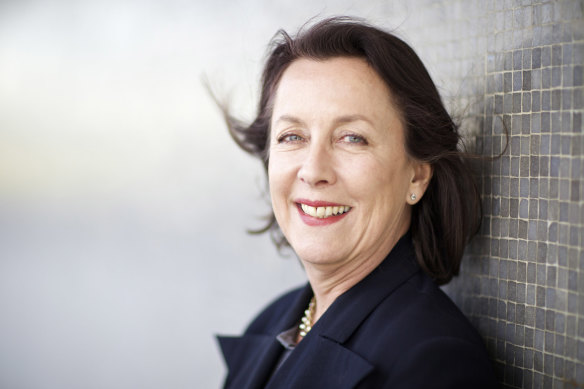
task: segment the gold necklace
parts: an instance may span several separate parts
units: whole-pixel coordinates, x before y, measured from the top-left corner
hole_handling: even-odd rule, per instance
[[[301,320],[299,327],[299,335],[300,339],[304,338],[308,333],[311,329],[313,324],[313,318],[315,310],[316,301],[315,300],[315,296],[313,296],[309,303],[308,308],[304,311],[304,315]]]

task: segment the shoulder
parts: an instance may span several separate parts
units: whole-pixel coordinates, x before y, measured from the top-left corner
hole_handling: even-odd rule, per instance
[[[446,294],[440,289],[430,277],[420,272],[399,287],[378,306],[373,314],[373,320],[383,321],[397,329],[408,329],[403,341],[418,343],[428,339],[450,337],[482,345],[482,340],[474,328],[465,316]]]
[[[378,380],[381,388],[387,382],[398,388],[423,387],[432,381],[435,388],[474,387],[478,388],[495,386],[493,371],[482,339],[465,316],[443,291],[427,276],[420,272],[399,287],[379,304],[347,345],[375,365],[379,374],[371,379]]]
[[[495,376],[488,357],[483,347],[476,343],[462,337],[446,336],[429,338],[416,343],[413,347],[405,351],[393,367],[390,376],[390,381],[399,383],[398,388],[415,388],[424,387],[428,382],[432,382],[432,388],[492,388],[497,387]]]
[[[291,309],[302,295],[306,288],[306,286],[302,286],[284,293],[270,303],[254,318],[246,329],[245,334],[272,334],[276,335],[286,328],[280,328],[285,325],[284,320],[290,313]]]

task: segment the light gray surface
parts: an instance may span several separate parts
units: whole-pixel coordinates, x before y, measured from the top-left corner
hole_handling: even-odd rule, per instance
[[[278,294],[305,281],[296,258],[280,259],[267,237],[249,237],[244,229],[259,226],[267,208],[259,190],[265,186],[261,165],[238,150],[228,137],[219,115],[201,86],[200,77],[205,73],[220,94],[231,95],[235,109],[249,118],[253,113],[260,67],[268,40],[280,26],[293,30],[311,16],[345,13],[367,16],[373,20],[389,8],[382,1],[352,6],[358,2],[270,1],[238,2],[135,1],[3,1],[0,6],[0,388],[217,388],[225,372],[213,333],[239,333],[256,311]]]

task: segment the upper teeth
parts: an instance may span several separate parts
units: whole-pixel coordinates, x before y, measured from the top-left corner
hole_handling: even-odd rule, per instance
[[[318,218],[325,218],[334,215],[339,215],[343,213],[347,212],[352,208],[348,206],[337,206],[317,207],[313,207],[305,204],[301,204],[301,208],[303,212],[311,216]]]

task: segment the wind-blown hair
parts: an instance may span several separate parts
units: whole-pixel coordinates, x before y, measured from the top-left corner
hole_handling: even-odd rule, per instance
[[[411,47],[394,35],[355,19],[343,17],[336,17],[323,20],[311,26],[301,28],[297,35],[292,37],[282,30],[275,34],[263,73],[260,100],[256,118],[248,125],[232,117],[224,106],[223,111],[230,133],[238,145],[247,152],[261,159],[267,172],[269,157],[269,145],[270,123],[275,93],[283,73],[292,62],[300,58],[323,60],[338,57],[354,57],[364,59],[385,82],[400,113],[405,133],[405,148],[408,155],[415,160],[429,163],[433,170],[433,175],[424,196],[413,206],[410,230],[417,259],[422,268],[440,284],[448,283],[453,276],[458,274],[465,246],[479,228],[482,216],[480,196],[465,152],[458,149],[460,138],[458,128],[444,107],[437,89],[423,64]],[[278,247],[287,244],[272,213],[269,224],[259,232],[271,231]]]

